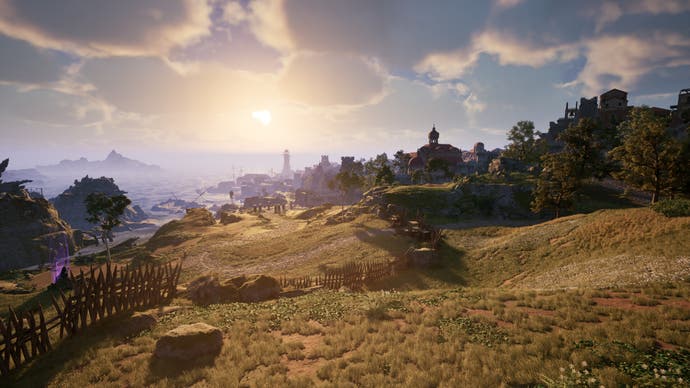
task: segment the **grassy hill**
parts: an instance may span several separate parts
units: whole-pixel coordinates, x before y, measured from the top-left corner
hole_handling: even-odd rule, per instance
[[[18,386],[226,386],[584,386],[655,385],[682,386],[690,379],[690,217],[667,218],[644,207],[595,211],[525,226],[479,226],[445,231],[439,268],[405,270],[360,292],[318,291],[301,296],[253,304],[235,303],[198,307],[182,297],[172,303],[183,307],[162,316],[153,329],[127,336],[116,329],[127,325],[127,317],[101,323],[81,335],[61,342],[57,349],[14,374],[8,382]],[[332,224],[326,221],[341,209],[326,207],[314,211],[256,215],[244,214],[241,221],[227,225],[206,225],[199,214],[163,227],[146,246],[120,256],[120,260],[183,260],[183,282],[208,271],[223,277],[254,273],[294,276],[319,273],[324,267],[354,260],[390,260],[403,254],[415,241],[395,234],[388,222],[366,213],[349,222]],[[216,359],[202,359],[187,365],[161,363],[151,356],[157,338],[180,324],[202,321],[224,330],[224,349]],[[450,187],[415,187],[390,191],[411,204],[431,201]]]

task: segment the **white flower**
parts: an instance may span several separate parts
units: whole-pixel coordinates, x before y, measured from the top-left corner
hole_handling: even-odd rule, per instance
[[[586,367],[588,365],[586,361],[582,361],[581,363],[582,367]]]

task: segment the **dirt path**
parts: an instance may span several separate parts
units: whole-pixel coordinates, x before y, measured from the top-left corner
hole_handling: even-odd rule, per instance
[[[322,251],[333,247],[329,244],[308,252],[284,256],[261,263],[230,263],[212,258],[208,250],[201,248],[192,255],[186,257],[183,263],[183,268],[199,273],[210,272],[221,274],[228,277],[248,274],[274,272],[292,267],[313,257]],[[253,226],[232,237],[214,243],[214,248],[219,249],[227,247],[240,247],[261,241],[271,241],[279,239],[304,227],[306,222],[300,220],[296,220],[273,214],[263,214],[266,219],[265,224]]]

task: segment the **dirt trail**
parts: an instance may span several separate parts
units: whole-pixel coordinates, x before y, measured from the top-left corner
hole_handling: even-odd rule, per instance
[[[212,258],[208,250],[201,249],[185,259],[183,263],[183,268],[192,270],[199,273],[212,272],[228,277],[246,274],[269,273],[294,267],[303,262],[310,260],[325,251],[336,248],[351,241],[355,237],[348,237],[334,241],[307,252],[282,256],[259,263],[231,263]],[[274,241],[304,227],[306,222],[272,214],[265,214],[266,222],[262,225],[255,225],[230,238],[215,242],[213,248],[240,247],[261,241]]]

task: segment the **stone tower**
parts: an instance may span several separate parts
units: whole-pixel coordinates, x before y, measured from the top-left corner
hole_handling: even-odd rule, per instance
[[[430,131],[428,136],[429,144],[438,144],[439,135],[438,131],[436,131],[435,127],[435,123],[431,131]]]

